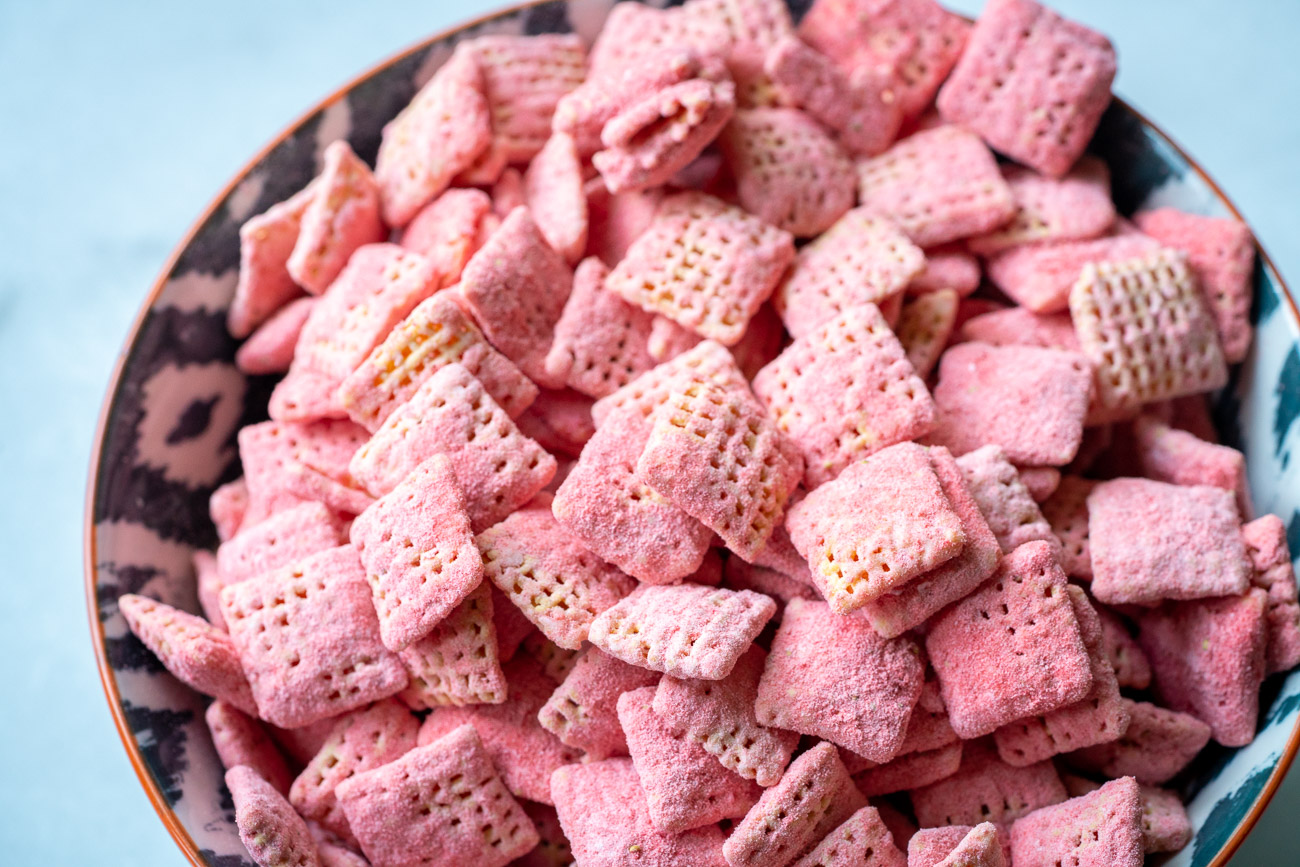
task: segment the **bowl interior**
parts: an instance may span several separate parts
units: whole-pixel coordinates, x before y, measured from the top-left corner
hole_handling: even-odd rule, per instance
[[[239,258],[238,227],[243,221],[302,188],[317,172],[325,144],[344,136],[362,158],[373,162],[383,124],[404,106],[461,39],[491,33],[577,32],[590,40],[614,0],[552,0],[505,12],[428,41],[369,72],[306,115],[234,179],[184,241],[147,299],[107,397],[92,475],[87,518],[87,577],[92,629],[111,706],[131,758],[160,815],[193,862],[218,867],[252,866],[234,828],[233,809],[202,715],[206,700],[176,682],[129,632],[115,605],[120,593],[148,593],[186,610],[198,611],[190,554],[217,543],[206,500],[214,487],[239,475],[235,436],[239,426],[264,418],[271,381],[246,378],[232,365],[236,344],[225,331],[225,311],[233,295]],[[1276,271],[1263,256],[1255,272],[1256,341],[1249,358],[1234,370],[1229,385],[1216,399],[1215,417],[1225,442],[1244,451],[1257,508],[1284,516],[1292,549],[1300,549],[1300,484],[1291,459],[1300,436],[1294,423],[1300,414],[1300,318]],[[1265,684],[1261,732],[1247,748],[1208,750],[1185,776],[1183,785],[1196,835],[1191,845],[1162,863],[1198,866],[1224,862],[1270,795],[1300,741],[1300,672]],[[1208,215],[1229,215],[1232,207],[1207,177],[1162,133],[1117,100],[1103,120],[1091,149],[1110,164],[1117,203],[1125,214],[1144,206],[1169,205]],[[797,17],[809,4],[787,0]]]

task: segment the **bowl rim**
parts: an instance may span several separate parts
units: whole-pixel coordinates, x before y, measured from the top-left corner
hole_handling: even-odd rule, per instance
[[[192,837],[166,799],[146,764],[123,710],[115,675],[108,661],[103,624],[99,615],[97,587],[97,545],[94,509],[100,487],[104,441],[110,416],[120,391],[125,364],[138,341],[143,323],[166,285],[181,255],[238,185],[249,176],[260,161],[292,135],[312,117],[344,98],[351,90],[388,67],[440,41],[499,18],[509,17],[552,0],[522,0],[439,31],[382,58],[354,75],[295,117],[251,156],[215,194],[172,249],[136,313],[115,360],[97,421],[89,465],[83,520],[83,569],[88,618],[98,672],[113,721],[136,776],[162,823],[193,867],[205,867],[206,863]],[[1300,750],[1300,720],[1299,716],[1283,751],[1244,819],[1212,860],[1209,867],[1224,867],[1259,821]],[[1250,229],[1249,222],[1211,175],[1165,130],[1123,98],[1112,94],[1112,100],[1133,115],[1185,161],[1227,211]],[[1262,265],[1275,282],[1294,322],[1300,330],[1300,309],[1288,285],[1252,229],[1251,236]]]

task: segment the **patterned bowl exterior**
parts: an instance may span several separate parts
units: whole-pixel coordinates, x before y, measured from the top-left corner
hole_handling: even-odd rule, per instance
[[[232,181],[179,247],[145,303],[128,339],[106,398],[90,480],[86,522],[86,581],[91,628],[107,697],[128,753],[156,809],[189,859],[198,866],[253,867],[236,833],[232,804],[202,716],[206,700],[174,680],[127,629],[115,603],[121,593],[145,593],[197,612],[190,553],[217,542],[206,508],[212,488],[239,475],[235,435],[241,425],[263,419],[271,381],[245,378],[232,364],[236,345],[224,328],[239,263],[238,227],[243,221],[302,188],[317,172],[325,145],[344,137],[363,158],[374,161],[383,124],[405,105],[460,40],[484,34],[574,32],[592,38],[614,0],[551,0],[503,12],[427,41],[371,70],[325,101],[280,136]],[[1215,402],[1215,415],[1225,442],[1244,450],[1259,511],[1285,516],[1292,550],[1300,550],[1300,462],[1291,463],[1300,438],[1300,317],[1277,272],[1262,252],[1254,277],[1257,342]],[[1189,771],[1183,786],[1196,836],[1183,851],[1156,863],[1199,866],[1225,863],[1264,808],[1300,744],[1300,671],[1265,684],[1263,725],[1255,741],[1244,749],[1209,749]],[[1118,100],[1104,118],[1091,148],[1110,164],[1117,204],[1126,215],[1143,206],[1170,205],[1211,216],[1237,213],[1213,183],[1167,136]],[[809,0],[787,0],[797,18]]]

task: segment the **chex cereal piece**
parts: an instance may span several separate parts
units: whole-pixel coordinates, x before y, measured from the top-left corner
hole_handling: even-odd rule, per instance
[[[1011,858],[1016,867],[1053,867],[1057,864],[1068,863],[1082,867],[1140,867],[1144,862],[1144,853],[1139,786],[1131,777],[1109,781],[1096,791],[1060,804],[1043,808],[1017,820],[1011,827]]]
[[[493,600],[493,626],[496,631],[499,660],[503,663],[509,661],[517,653],[525,638],[536,630],[531,623],[517,607],[510,603],[508,598],[489,582],[483,582],[488,587]]]
[[[1287,528],[1277,515],[1266,515],[1242,526],[1242,532],[1253,567],[1251,585],[1264,589],[1268,596],[1266,613],[1267,627],[1266,672],[1270,674],[1288,670],[1300,662],[1300,604],[1297,600],[1297,586],[1287,539]]]
[[[781,521],[784,505],[803,475],[803,461],[792,441],[776,427],[752,395],[707,383],[692,383],[674,390],[654,415],[651,433],[637,464],[636,473],[646,484],[718,534],[731,551],[751,562]]]
[[[269,421],[244,427],[238,433],[239,450],[248,489],[249,502],[243,529],[251,528],[278,510],[308,500],[318,501],[339,512],[359,515],[373,499],[357,487],[349,473],[349,462],[365,440],[365,431],[347,420],[323,420],[309,423]]]
[[[547,637],[562,647],[577,650],[587,637],[587,631],[597,616],[632,591],[636,583],[615,567],[605,563],[562,526],[549,511],[535,508],[516,512],[480,535],[477,539],[486,575]]]
[[[526,208],[516,208],[466,265],[461,279],[460,290],[466,305],[492,344],[538,384],[551,387],[560,385],[545,370],[545,358],[551,342],[554,328],[562,313],[571,288],[572,274],[564,260],[548,244]]]
[[[541,663],[543,673],[556,685],[560,684],[572,670],[581,654],[580,650],[562,648],[543,635],[540,631],[533,629],[524,639],[522,646],[527,655]]]
[[[242,526],[249,503],[249,493],[246,479],[241,477],[216,488],[209,498],[209,515],[217,531],[218,539],[223,542],[233,537]]]
[[[653,709],[655,687],[649,686],[623,693],[617,700],[618,717],[626,735],[628,747],[646,796],[651,823],[658,831],[677,832],[714,823],[721,819],[742,817],[757,801],[762,790],[756,783],[746,780],[720,764],[697,743],[684,735],[675,733]]]
[[[348,716],[338,723],[323,746],[294,781],[289,794],[290,802],[303,818],[313,821],[348,840],[353,838],[335,791],[339,784],[357,775],[397,759],[415,747],[419,722],[399,701],[386,699]]]
[[[882,639],[863,618],[843,618],[824,603],[792,600],[786,607],[756,693],[755,714],[761,724],[824,738],[874,762],[887,762],[896,755],[903,742],[912,710],[920,697],[925,671],[919,646],[909,638]]]
[[[665,677],[660,680],[654,699],[654,709],[670,728],[698,744],[726,768],[765,787],[778,783],[799,741],[798,733],[765,726],[758,722],[755,711],[755,699],[767,656],[761,647],[753,646],[742,655],[729,675],[721,680],[711,681]]]
[[[745,208],[770,223],[799,237],[816,236],[832,226],[854,204],[853,167],[846,153],[812,118],[797,109],[781,108],[756,108],[736,111],[718,139],[724,155],[736,180],[738,199]]]
[[[1231,747],[1249,744],[1254,738],[1259,708],[1259,687],[1266,673],[1267,626],[1266,621],[1267,592],[1256,587],[1244,595],[1166,605],[1139,618],[1139,642],[1146,653],[1153,669],[1155,692],[1162,704],[1175,710],[1192,714],[1210,724],[1216,742]]]
[[[976,136],[956,126],[944,126],[911,135],[880,155],[858,162],[859,197],[862,205],[895,222],[914,243],[926,247],[985,233],[1011,220],[1017,209],[1012,193],[999,172],[994,157]]]
[[[399,658],[383,646],[364,570],[354,548],[348,544],[315,554],[296,564],[222,590],[221,607],[257,704],[260,717],[278,726],[294,728],[342,713],[401,691],[407,684],[407,674]]]
[[[488,704],[500,703],[507,698],[507,688],[499,656],[497,629],[494,624],[495,606],[489,582],[482,582],[423,637],[402,650],[400,655],[410,675],[410,685],[398,696],[416,711],[445,705]]]
[[[1189,843],[1193,835],[1193,830],[1185,807],[1179,793],[1150,786],[1140,786],[1140,796],[1143,848],[1146,853],[1177,852]]]
[[[795,863],[793,867],[846,867],[851,864],[861,867],[908,867],[907,857],[898,847],[876,808],[868,806],[860,809],[824,837],[813,850]]]
[[[523,177],[526,202],[547,242],[570,263],[576,263],[582,256],[587,240],[587,204],[579,155],[572,137],[563,133],[554,133],[532,161]]]
[[[1085,265],[1096,262],[1121,261],[1156,253],[1161,245],[1153,239],[1139,233],[1126,233],[1091,240],[1052,242],[1023,245],[993,256],[986,264],[988,276],[995,285],[1020,305],[1039,313],[1054,313],[1068,310],[1070,292]]]
[[[371,439],[355,453],[350,465],[352,476],[379,497],[393,489],[424,460],[437,454],[446,455],[463,492],[470,520],[476,531],[490,526],[527,502],[549,482],[555,471],[555,459],[520,431],[505,411],[488,395],[482,384],[458,363],[449,363],[427,379],[410,399],[393,412]]]
[[[563,831],[571,843],[575,863],[590,867],[619,867],[632,859],[644,867],[725,867],[722,853],[723,834],[715,824],[677,834],[658,831],[651,822],[646,796],[631,759],[616,758],[587,764],[572,764],[556,770],[551,782],[556,808]]]
[[[1025,346],[995,346],[974,342],[953,347],[941,358],[938,382],[933,393],[938,423],[930,438],[949,447],[958,456],[990,443],[1000,446],[1011,461],[1031,465],[1065,465],[1073,459],[1081,443],[1085,418],[1093,390],[1093,374],[1090,362],[1079,353]]]
[[[890,72],[896,81],[891,91],[905,118],[914,118],[923,112],[962,53],[970,28],[967,22],[931,0],[892,0],[874,3],[863,0],[817,0],[800,23],[799,36],[849,69],[875,68]]]
[[[667,361],[687,351],[700,343],[703,339],[697,333],[663,316],[653,315],[646,348],[653,359],[657,362]]]
[[[682,8],[661,9],[641,4],[623,3],[611,10],[589,53],[589,80],[613,79],[648,56],[668,50],[690,50],[702,56],[725,54],[733,39],[726,22],[715,16],[699,15]]]
[[[521,432],[533,439],[547,451],[570,457],[578,457],[587,441],[595,434],[595,424],[592,418],[593,399],[572,389],[554,389],[542,388],[537,399],[516,420]]]
[[[599,187],[593,190],[588,184],[589,227],[588,252],[599,257],[611,268],[621,260],[630,246],[652,223],[663,192],[660,188],[611,195],[600,180]]]
[[[599,259],[592,257],[583,261],[575,271],[572,291],[554,331],[554,340],[545,359],[545,367],[553,379],[594,398],[601,398],[611,394],[656,364],[647,347],[654,317],[605,288],[605,282],[610,270]]]
[[[1167,250],[1148,258],[1085,265],[1069,295],[1070,310],[1083,352],[1097,368],[1098,403],[1107,410],[1125,410],[1145,403],[1219,388],[1227,382],[1227,373],[1214,322],[1182,254]]]
[[[595,402],[592,408],[592,417],[597,426],[602,426],[611,415],[625,412],[641,420],[648,430],[654,411],[666,401],[673,388],[685,382],[713,382],[730,389],[743,391],[749,385],[730,352],[715,341],[706,340],[648,371],[607,397]]]
[[[861,610],[880,635],[893,637],[921,624],[945,606],[966,596],[992,574],[1000,559],[1000,548],[962,476],[961,470],[949,452],[941,447],[930,447],[929,452],[930,463],[945,497],[959,520],[966,543],[959,554],[896,589],[865,604]]]
[[[773,303],[790,333],[797,338],[807,335],[825,322],[853,307],[869,302],[878,304],[902,291],[924,266],[924,254],[891,221],[858,207],[848,212],[826,231],[798,250],[792,269],[773,297]]]
[[[118,600],[119,610],[133,633],[179,681],[201,693],[224,700],[246,713],[256,715],[258,708],[241,664],[236,645],[227,634],[201,618],[152,599],[134,594],[123,594]]]
[[[391,226],[400,227],[410,222],[423,206],[441,193],[456,174],[471,166],[492,141],[493,131],[482,71],[474,54],[467,46],[460,46],[402,112],[385,126],[376,162],[375,178],[381,190],[383,219]]]
[[[1144,479],[1122,478],[1101,483],[1087,496],[1090,554],[1093,573],[1091,591],[1099,600],[1108,604],[1153,605],[1165,599],[1194,599],[1245,593],[1249,585],[1251,566],[1239,529],[1240,521],[1232,493],[1208,486],[1180,486]]]
[[[926,649],[937,676],[953,729],[964,738],[979,737],[1013,721],[1050,712],[1086,698],[1093,685],[1091,666],[1065,580],[1051,546],[1038,540],[1021,546],[1005,557],[990,582],[934,619],[926,638]]]
[[[951,825],[919,830],[908,843],[907,867],[1010,867],[1010,838],[1002,827],[988,821],[976,826],[964,825]]]
[[[1017,721],[998,729],[993,735],[1001,758],[1011,765],[1028,765],[1055,755],[1095,744],[1113,741],[1122,736],[1128,725],[1128,714],[1121,703],[1117,678],[1107,655],[1100,618],[1081,588],[1071,585],[1067,589],[1089,659],[1092,676],[1092,689],[1082,700],[1038,716]]]
[[[1037,503],[1021,480],[1017,469],[998,445],[987,445],[968,453],[957,459],[968,488],[1004,553],[1009,553],[1026,542],[1037,540],[1046,541],[1055,546],[1059,545],[1050,525],[1042,514]]]
[[[818,488],[791,509],[786,525],[794,545],[810,564],[814,581],[837,613],[847,613],[959,555],[966,540],[961,520],[944,494],[924,446],[901,442],[848,467],[838,478]]]
[[[241,765],[226,771],[225,780],[235,806],[235,820],[241,840],[256,863],[262,867],[320,867],[321,863],[315,844],[305,822],[275,788],[250,767]]]
[[[1021,481],[1025,486],[1031,497],[1036,503],[1041,504],[1054,494],[1061,482],[1062,474],[1061,470],[1055,467],[1044,467],[1018,466],[1017,471]]]
[[[898,339],[918,377],[923,380],[929,376],[946,346],[954,328],[958,306],[958,293],[951,289],[944,289],[920,295],[905,302],[896,329]]]
[[[348,846],[345,841],[325,829],[321,828],[313,823],[308,823],[308,829],[316,844],[321,867],[370,867],[369,862],[360,854]]]
[[[924,435],[933,425],[934,407],[927,389],[906,357],[903,348],[874,305],[866,304],[848,309],[791,344],[754,378],[754,391],[780,428],[798,447],[806,462],[805,481],[813,489],[834,479],[852,463],[895,444]]]
[[[263,725],[271,737],[293,765],[302,766],[311,760],[324,744],[336,725],[346,716],[346,712],[334,716],[323,718],[307,725],[293,729],[284,729],[267,722]]]
[[[511,862],[518,867],[570,867],[574,862],[570,844],[564,833],[557,813],[554,807],[548,805],[525,801],[521,805],[535,827],[540,839],[538,845],[529,852]]]
[[[660,674],[621,661],[593,647],[589,647],[579,655],[572,669],[552,694],[538,714],[541,725],[569,746],[582,749],[589,761],[627,754],[628,744],[618,717],[617,705],[619,696],[625,692],[656,685],[660,679]]]
[[[249,579],[320,551],[337,546],[345,541],[338,518],[325,505],[315,502],[306,502],[277,513],[251,527],[247,528],[218,548],[217,561],[223,586]]]
[[[316,302],[315,298],[308,296],[293,300],[275,312],[249,336],[236,352],[235,360],[236,366],[241,372],[251,375],[278,374],[286,372],[291,365],[298,339],[309,315]]]
[[[287,261],[287,270],[297,283],[313,295],[322,294],[342,270],[352,253],[361,246],[386,240],[388,232],[380,217],[380,190],[368,166],[359,159],[344,139],[330,144],[324,151],[322,172],[316,183],[316,191],[302,216],[300,231],[292,253]]]
[[[408,867],[433,864],[439,867],[467,864],[501,867],[536,846],[539,837],[533,825],[503,783],[473,727],[461,726],[438,740],[414,749],[393,762],[357,775],[339,786],[336,793],[353,831],[370,863]]]
[[[950,825],[971,825],[983,822],[1008,823],[1034,810],[1064,801],[1068,795],[1052,763],[1047,761],[1024,767],[1014,767],[1000,760],[991,745],[981,741],[964,743],[962,763],[957,773],[941,781],[909,792],[917,820],[923,828]]]
[[[908,721],[908,725],[904,740],[899,752],[900,756],[915,752],[928,752],[958,742],[959,738],[950,725],[937,680],[932,673],[928,673],[919,698]]]
[[[1024,307],[1014,307],[995,311],[972,317],[962,324],[959,335],[963,340],[978,341],[994,345],[1027,345],[1078,352],[1079,346],[1073,324],[1068,314],[1041,314]]]
[[[765,790],[759,801],[734,828],[723,847],[724,856],[731,867],[783,867],[813,849],[816,843],[839,826],[857,811],[867,806],[865,798],[855,788],[834,747],[827,743],[820,743],[791,762],[779,783]]]
[[[748,563],[738,557],[732,557],[727,560],[722,584],[731,590],[751,590],[771,597],[783,604],[795,598],[814,600],[822,598],[814,586],[806,565],[803,566],[803,580],[791,576],[782,571]]]
[[[512,362],[492,346],[460,304],[454,291],[443,291],[424,301],[399,323],[339,387],[339,399],[352,420],[374,433],[397,407],[409,400],[427,379],[447,364],[457,362],[479,381],[496,402],[513,418],[519,416],[537,397],[538,389]]]
[[[1251,341],[1250,309],[1252,296],[1251,279],[1254,265],[1255,245],[1249,228],[1239,220],[1231,218],[1216,218],[1181,212],[1171,207],[1136,214],[1134,220],[1140,230],[1164,244],[1184,251],[1202,287],[1216,322],[1225,358],[1230,364],[1244,360]]]
[[[1111,227],[1116,215],[1110,193],[1109,170],[1105,163],[1094,157],[1085,157],[1066,175],[1058,179],[1043,176],[1029,169],[1012,165],[1002,169],[1016,202],[1017,213],[1008,224],[990,233],[967,240],[968,249],[982,256],[988,256],[1009,248],[1031,242],[1089,239],[1102,235]]]
[[[1152,674],[1150,662],[1126,622],[1116,613],[1098,604],[1094,606],[1101,621],[1105,649],[1120,686],[1141,690],[1147,689],[1150,685]]]
[[[576,466],[556,492],[552,508],[558,523],[602,558],[646,583],[672,583],[697,571],[713,537],[712,531],[648,486],[636,473],[636,465],[650,432],[639,414],[613,414],[587,443]]]
[[[287,795],[293,778],[283,756],[257,720],[226,701],[219,699],[210,703],[204,715],[215,748],[223,766],[228,770],[240,765],[248,766],[282,795]]]
[[[237,339],[247,337],[260,325],[302,292],[288,272],[286,265],[298,237],[303,214],[314,196],[316,188],[314,182],[286,201],[275,204],[262,214],[250,218],[240,228],[240,262],[237,286],[227,316],[227,329]]]
[[[1168,423],[1177,429],[1184,430],[1207,442],[1217,443],[1220,439],[1212,414],[1207,394],[1196,394],[1176,398],[1168,402],[1169,412]]]
[[[854,775],[854,782],[863,794],[872,797],[922,787],[947,778],[959,770],[963,748],[959,741],[930,750],[912,752],[898,756],[886,763],[873,768],[869,768]]]
[[[1142,415],[1133,425],[1143,477],[1180,485],[1208,485],[1230,491],[1236,495],[1238,507],[1243,515],[1248,514],[1251,502],[1244,455],[1236,449],[1202,440],[1193,434],[1170,426],[1152,416]]]
[[[607,279],[607,286],[630,302],[651,312],[659,313],[703,335],[731,346],[740,339],[750,318],[774,290],[794,254],[792,236],[747,213],[702,193],[683,193],[665,199],[650,227],[635,241]]]
[[[597,617],[591,626],[589,640],[597,647],[625,662],[678,677],[719,680],[730,673],[736,662],[775,613],[776,605],[770,598],[750,591],[736,591],[685,584],[674,586],[643,586]]]
[[[390,650],[399,651],[425,636],[475,589],[485,573],[472,532],[464,498],[449,460],[437,453],[418,465],[404,480],[354,520],[350,530],[351,541],[365,567],[379,621],[381,639]]]
[[[464,266],[499,223],[492,215],[492,199],[481,190],[470,188],[453,188],[444,192],[419,211],[402,232],[400,242],[402,246],[424,256],[432,262],[442,278],[442,285],[448,286],[458,282]]]
[[[1089,535],[1089,512],[1087,504],[1088,496],[1096,486],[1097,482],[1070,475],[1064,475],[1054,494],[1041,504],[1041,511],[1061,544],[1060,561],[1068,576],[1084,580],[1091,580],[1092,573],[1091,549]]]
[[[1146,702],[1138,702],[1121,698],[1130,717],[1129,727],[1120,739],[1072,753],[1067,760],[1071,765],[1101,773],[1109,777],[1133,776],[1142,784],[1158,785],[1177,775],[1204,748],[1211,738],[1210,726],[1191,715],[1171,710]]]

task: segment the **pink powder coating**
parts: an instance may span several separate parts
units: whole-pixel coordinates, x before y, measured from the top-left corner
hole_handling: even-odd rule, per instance
[[[908,867],[907,856],[898,847],[876,808],[868,806],[860,809],[824,837],[814,849],[795,863],[794,867],[848,867],[853,864],[859,867]]]
[[[316,302],[314,298],[304,297],[291,301],[273,314],[250,335],[237,351],[235,357],[236,367],[242,372],[250,375],[281,374],[290,368],[299,336]]]
[[[358,448],[365,442],[365,431],[347,420],[325,420],[307,423],[269,421],[244,427],[238,433],[239,450],[248,489],[248,506],[241,528],[252,527],[277,511],[305,500],[315,500],[339,512],[359,515],[373,499],[356,484],[349,471],[349,462]]]
[[[278,792],[251,767],[241,765],[226,771],[225,780],[235,806],[235,819],[241,839],[255,862],[263,867],[292,864],[296,867],[320,867],[321,863],[316,846],[304,821]]]
[[[924,828],[958,824],[969,825],[984,822],[1008,823],[1037,809],[1065,801],[1068,795],[1053,765],[1046,761],[1024,767],[1015,767],[1002,762],[990,744],[981,741],[964,744],[961,768],[957,773],[939,782],[910,792],[911,802],[920,825]]]
[[[494,624],[495,606],[490,582],[482,582],[422,638],[401,651],[400,655],[410,677],[409,686],[399,696],[411,709],[420,710],[446,705],[497,704],[507,700],[507,686],[499,657],[497,629]],[[503,600],[502,604],[514,608]]]
[[[570,844],[563,831],[556,811],[552,806],[525,801],[521,805],[525,812],[532,821],[540,838],[538,845],[529,852],[511,862],[518,867],[570,867],[573,863],[573,855]]]
[[[631,245],[651,225],[663,193],[658,189],[616,194],[610,194],[601,181],[596,181],[597,186],[588,185],[588,203],[589,225],[587,253],[598,257],[612,268],[622,259]]]
[[[1148,853],[1163,852],[1178,852],[1191,841],[1193,830],[1181,797],[1177,792],[1146,786],[1140,786],[1143,850]]]
[[[965,482],[1004,553],[1009,553],[1026,542],[1042,540],[1057,548],[1059,543],[1030,492],[1021,479],[1018,471],[998,445],[987,445],[968,453],[957,459]]]
[[[1043,176],[1031,170],[1016,166],[1004,167],[1003,174],[1017,204],[1017,213],[1007,225],[991,233],[967,240],[969,250],[984,257],[1023,244],[1049,241],[1089,239],[1104,235],[1117,217],[1111,197],[1109,170],[1104,162],[1094,157],[1082,157],[1070,172],[1058,179]]]
[[[1062,476],[1058,490],[1042,504],[1041,510],[1061,545],[1060,559],[1062,567],[1070,577],[1090,581],[1093,575],[1089,529],[1088,497],[1098,483],[1071,475]]]
[[[1150,416],[1142,415],[1133,425],[1143,475],[1154,480],[1189,486],[1208,485],[1234,492],[1239,510],[1244,517],[1250,515],[1251,501],[1244,454],[1230,447],[1207,442],[1189,432],[1172,427]]]
[[[985,822],[977,826],[955,825],[922,829],[914,835],[908,845],[907,867],[982,867],[995,864],[1004,867],[1010,866],[1010,839],[1004,828],[991,822]]]
[[[944,779],[956,773],[960,766],[963,749],[962,743],[958,741],[935,749],[910,753],[898,756],[887,763],[854,774],[854,781],[861,792],[869,797],[879,796],[926,786]]]
[[[1088,748],[1072,754],[1066,759],[1070,764],[1088,770],[1096,771],[1110,777],[1132,776],[1143,784],[1158,785],[1172,778],[1191,762],[1210,740],[1212,728],[1193,716],[1164,708],[1150,703],[1121,699],[1130,716],[1130,724],[1123,737],[1116,741]]]
[[[308,502],[278,512],[254,526],[247,528],[218,548],[216,558],[222,586],[240,582],[288,564],[322,550],[335,547],[344,541],[338,518],[322,503]]]
[[[1054,494],[1061,482],[1062,474],[1060,469],[1053,467],[1036,467],[1018,466],[1017,469],[1020,479],[1035,502],[1041,504]]]
[[[1092,793],[1041,809],[1016,821],[1011,828],[1012,862],[1019,867],[1052,867],[1059,863],[1068,863],[1084,867],[1140,867],[1144,862],[1140,790],[1133,778],[1125,777],[1107,783]]]
[[[521,432],[532,438],[547,451],[573,457],[577,457],[596,429],[591,414],[594,403],[591,398],[572,389],[565,388],[559,390],[541,389],[538,399],[516,420]]]
[[[963,340],[977,341],[997,346],[1010,345],[1023,345],[1076,352],[1080,349],[1073,324],[1067,313],[1056,314],[1036,313],[1026,307],[1014,307],[987,313],[970,318],[961,327],[960,335]]]
[[[1143,690],[1150,686],[1152,674],[1150,663],[1127,622],[1116,613],[1097,603],[1094,607],[1100,619],[1105,650],[1120,686]]]
[[[328,144],[324,152],[322,173],[315,183],[316,191],[303,214],[299,233],[286,268],[295,281],[314,296],[322,294],[343,269],[353,252],[364,245],[387,240],[388,231],[380,217],[380,190],[369,167],[359,159],[344,139]]]
[[[210,704],[205,713],[205,719],[222,766],[229,770],[241,765],[249,766],[281,795],[287,795],[293,778],[285,759],[258,720],[250,716],[228,702],[218,699]]]
[[[956,291],[960,297],[965,298],[973,294],[980,285],[981,277],[980,262],[966,251],[961,243],[934,246],[924,251],[925,261],[923,269],[912,278],[907,288],[909,295],[917,295],[949,289]]]
[[[810,600],[821,599],[820,595],[813,585],[811,575],[804,563],[802,580],[777,570],[747,563],[738,557],[731,557],[727,560],[722,583],[731,590],[750,590],[767,595],[784,604],[795,598]]]
[[[628,743],[618,717],[618,699],[623,693],[656,685],[660,679],[659,673],[623,662],[593,647],[589,647],[580,654],[571,670],[538,712],[540,724],[567,745],[583,750],[586,759],[591,761],[628,754]]]
[[[648,430],[652,414],[667,398],[672,389],[686,382],[712,382],[731,389],[743,391],[748,385],[731,352],[715,341],[705,340],[667,361],[646,372],[612,394],[595,402],[592,408],[592,418],[597,426],[603,426],[612,415],[625,412],[640,418]]]
[[[1243,526],[1242,531],[1253,566],[1252,585],[1265,590],[1268,596],[1266,609],[1267,629],[1266,670],[1269,674],[1288,670],[1300,663],[1300,605],[1297,601],[1297,586],[1287,539],[1287,528],[1277,515],[1266,515]]]
[[[431,261],[442,278],[442,286],[450,286],[458,282],[465,265],[500,222],[492,215],[492,199],[481,190],[470,188],[454,188],[444,192],[421,209],[402,232],[400,242],[402,246],[424,256]]]
[[[209,514],[217,532],[219,540],[223,542],[233,537],[242,526],[249,503],[249,493],[246,479],[242,477],[215,488],[209,500]]]
[[[533,159],[523,177],[526,202],[547,242],[571,264],[581,259],[587,241],[588,217],[581,162],[573,138],[565,133],[553,133],[543,148]]]
[[[289,199],[271,206],[268,210],[247,220],[240,228],[240,262],[238,280],[227,316],[227,329],[237,339],[248,337],[257,327],[303,292],[288,272],[286,265],[300,232],[302,216],[315,194],[316,186],[313,182]]]
[[[1125,260],[1154,253],[1161,248],[1157,241],[1139,233],[1121,233],[1093,240],[1053,242],[1021,246],[993,256],[987,263],[987,273],[992,282],[1015,301],[1033,312],[1047,314],[1068,310],[1070,293],[1084,266],[1090,263]]]
[[[904,303],[896,327],[897,336],[905,351],[908,360],[922,381],[929,376],[947,345],[954,329],[959,302],[957,291],[950,289],[944,289],[915,296]]]

